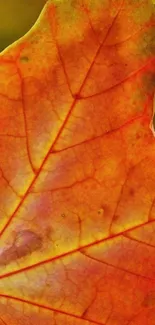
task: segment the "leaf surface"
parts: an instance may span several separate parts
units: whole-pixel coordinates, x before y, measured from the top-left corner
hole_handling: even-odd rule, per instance
[[[155,244],[154,236],[155,218],[154,192],[155,174],[155,140],[150,128],[153,110],[153,100],[155,81],[155,15],[154,6],[151,1],[139,0],[69,1],[48,1],[39,19],[31,31],[17,43],[2,54],[0,58],[0,173],[0,324],[19,325],[39,324],[44,325],[86,325],[90,324],[117,325],[155,325],[155,264],[154,260]]]

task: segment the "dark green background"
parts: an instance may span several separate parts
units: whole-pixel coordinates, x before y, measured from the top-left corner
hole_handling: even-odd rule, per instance
[[[42,9],[47,1],[48,0],[0,0],[0,52],[4,49],[9,45],[18,39],[26,33],[33,25],[37,19]]]

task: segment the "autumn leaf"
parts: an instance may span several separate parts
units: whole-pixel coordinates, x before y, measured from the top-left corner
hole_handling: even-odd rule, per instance
[[[144,0],[60,0],[47,3],[34,27],[21,39],[2,53],[0,59],[0,202],[0,325],[121,325],[155,325],[155,263],[154,259],[155,247],[155,139],[150,127],[153,115],[153,102],[155,82],[155,8],[152,1]]]

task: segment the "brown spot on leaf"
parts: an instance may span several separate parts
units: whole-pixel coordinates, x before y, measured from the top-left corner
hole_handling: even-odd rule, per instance
[[[0,265],[6,265],[13,261],[17,259],[25,256],[30,254],[35,251],[41,248],[42,244],[42,238],[37,234],[29,230],[24,230],[16,234],[16,236],[14,242],[9,248],[3,250],[0,254]]]
[[[24,62],[28,62],[29,61],[29,57],[27,56],[21,56],[20,59],[20,61]]]

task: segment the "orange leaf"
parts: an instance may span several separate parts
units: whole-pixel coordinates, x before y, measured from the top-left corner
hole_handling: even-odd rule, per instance
[[[155,40],[155,13],[152,1],[144,0],[78,0],[58,1],[48,1],[39,19],[31,31],[19,41],[4,52],[0,58],[0,153],[0,215],[0,324],[15,325],[90,325],[140,325],[155,325],[155,265],[154,258],[155,244],[154,233],[155,211],[154,199],[155,169],[155,140],[150,128],[153,110],[153,100],[155,81],[155,62],[154,58]]]

